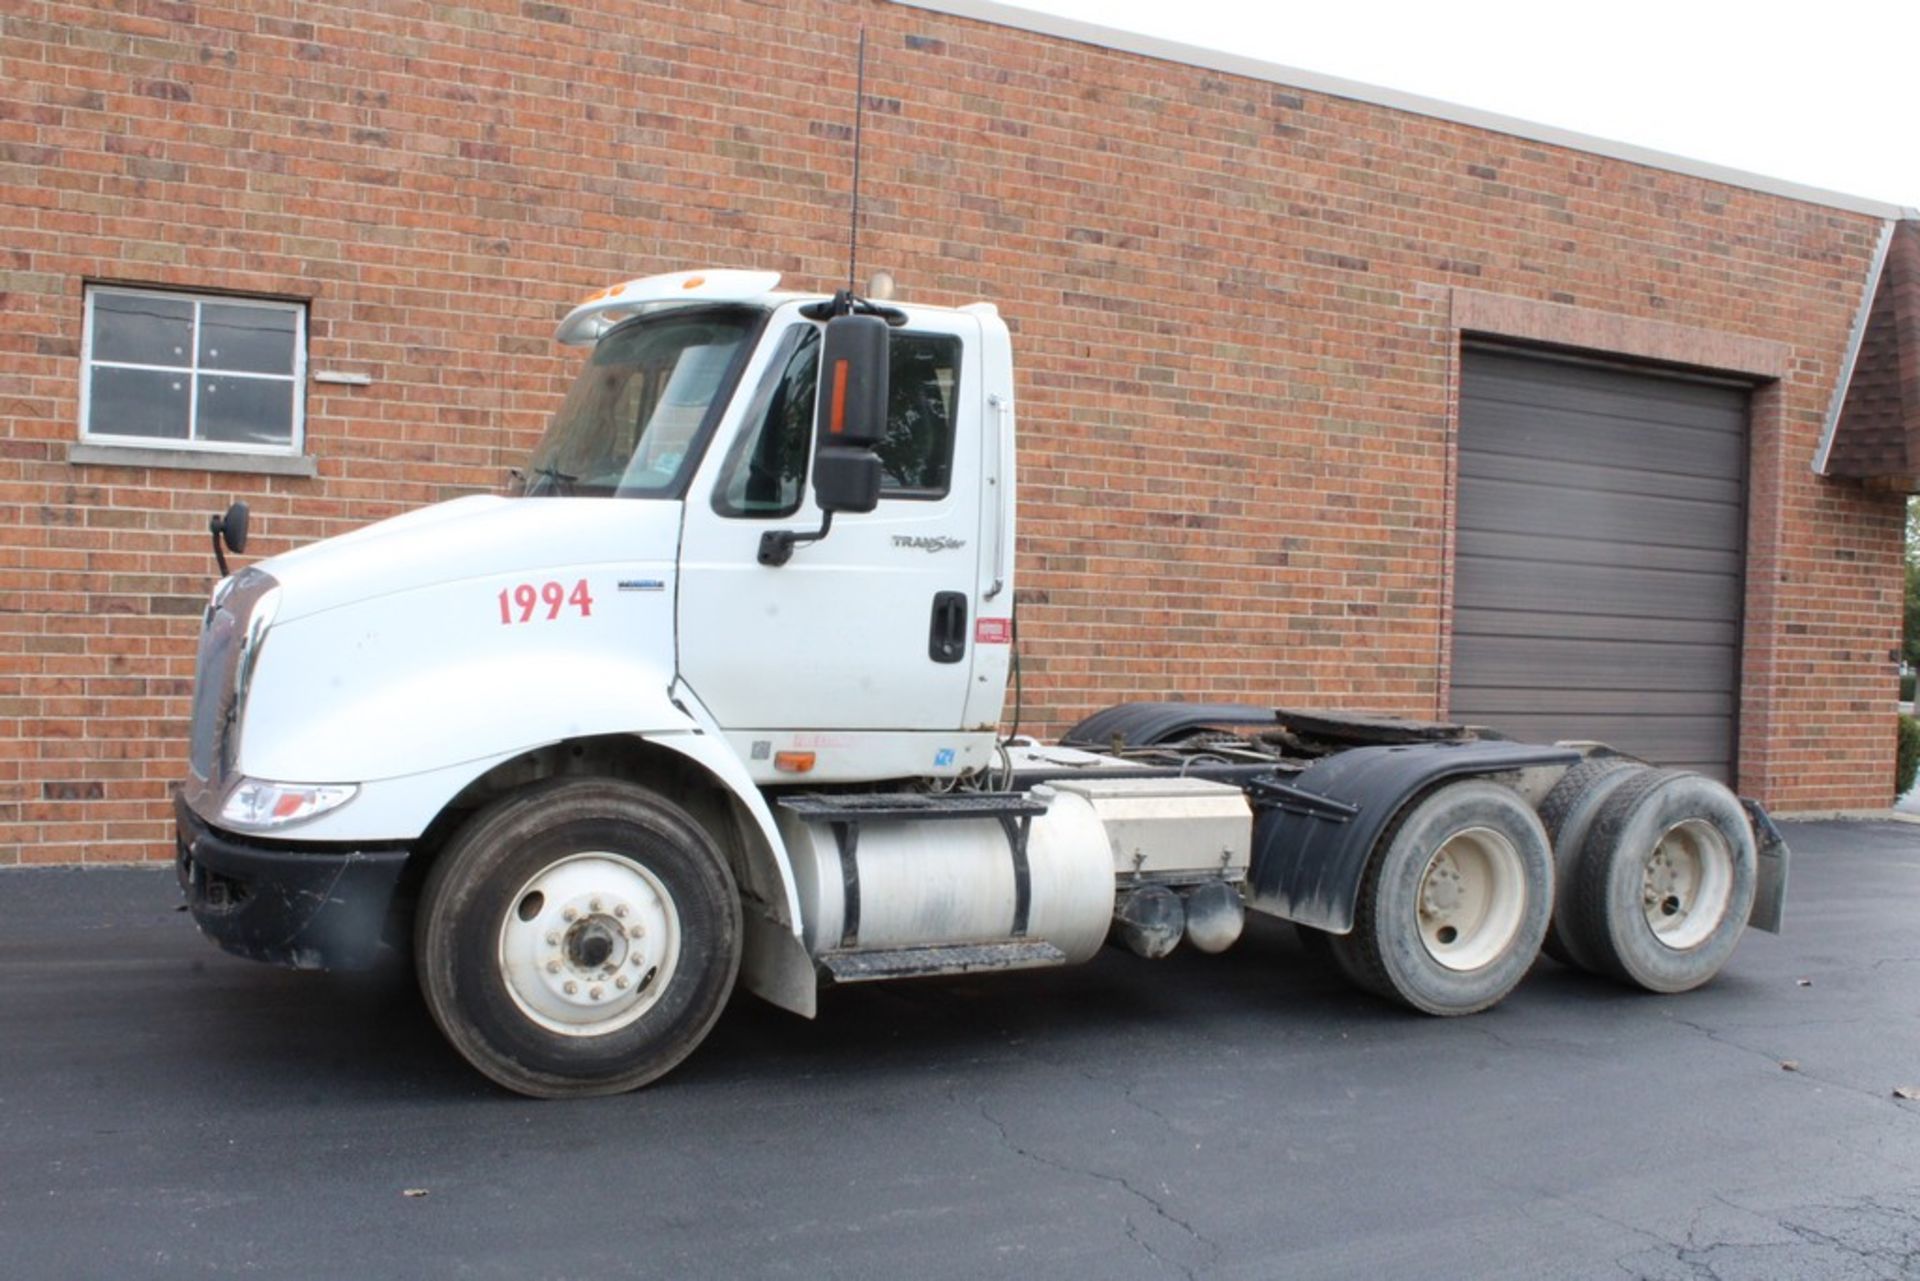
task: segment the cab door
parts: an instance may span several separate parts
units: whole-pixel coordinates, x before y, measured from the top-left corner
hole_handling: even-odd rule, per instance
[[[740,392],[745,404],[707,457],[687,499],[679,591],[678,659],[681,675],[723,728],[732,731],[954,731],[962,727],[973,668],[974,625],[980,590],[981,382],[977,368],[980,322],[962,313],[919,313],[890,334],[890,387],[887,437],[878,448],[886,474],[874,512],[836,515],[825,539],[800,544],[784,566],[763,566],[757,559],[762,534],[776,530],[817,531],[823,519],[808,482],[822,327],[788,309],[769,328],[759,377]]]

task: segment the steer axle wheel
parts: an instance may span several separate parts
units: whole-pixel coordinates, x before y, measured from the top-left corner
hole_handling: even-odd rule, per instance
[[[520,1012],[544,1027],[562,1035],[589,1036],[615,1031],[641,1017],[670,985],[680,954],[680,927],[672,895],[650,870],[623,855],[603,851],[574,855],[543,868],[513,898],[514,908],[502,921],[499,952],[502,977]]]
[[[1538,951],[1552,908],[1553,859],[1540,821],[1515,792],[1496,784],[1472,779],[1444,786],[1414,805],[1382,839],[1362,882],[1353,932],[1329,941],[1344,971],[1363,987],[1432,1015],[1472,1014],[1501,1000],[1524,976]]]
[[[538,1097],[615,1093],[641,1086],[670,1070],[693,1051],[717,1018],[732,988],[741,952],[740,906],[730,869],[702,830],[680,809],[642,788],[612,780],[557,780],[508,797],[473,817],[442,853],[425,884],[416,925],[416,964],[425,1000],[442,1031],[470,1064],[507,1089]]]

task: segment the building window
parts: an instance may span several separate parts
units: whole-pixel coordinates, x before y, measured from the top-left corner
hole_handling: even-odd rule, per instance
[[[86,290],[80,440],[87,444],[149,447],[226,453],[299,454],[303,441],[303,382],[306,354],[306,310],[300,303],[92,285]]]

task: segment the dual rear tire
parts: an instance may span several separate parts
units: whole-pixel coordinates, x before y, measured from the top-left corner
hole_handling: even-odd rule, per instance
[[[1716,975],[1731,956],[1751,914],[1757,888],[1758,852],[1751,825],[1738,798],[1723,785],[1697,774],[1640,767],[1605,790],[1570,857],[1573,871],[1562,897],[1558,929],[1569,959],[1582,968],[1656,993],[1676,993],[1698,987]]]
[[[1649,991],[1673,994],[1702,985],[1721,970],[1737,944],[1753,907],[1758,875],[1756,842],[1742,805],[1729,789],[1698,774],[1650,768],[1621,758],[1595,758],[1572,768],[1548,795],[1537,816],[1513,790],[1481,779],[1446,784],[1413,803],[1377,844],[1360,886],[1351,934],[1302,933],[1308,952],[1328,955],[1355,986],[1428,1014],[1461,1015],[1485,1009],[1506,996],[1525,975],[1543,946],[1554,958]]]
[[[1363,989],[1428,1014],[1451,1016],[1478,1012],[1502,1000],[1527,973],[1539,948],[1551,915],[1553,862],[1548,839],[1539,819],[1517,794],[1503,786],[1479,779],[1447,784],[1412,805],[1382,839],[1361,883],[1352,933],[1330,937],[1329,948],[1343,973]]]

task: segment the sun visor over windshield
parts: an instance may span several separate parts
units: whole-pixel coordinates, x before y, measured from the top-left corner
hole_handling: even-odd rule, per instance
[[[617,284],[591,295],[567,314],[556,331],[556,342],[569,345],[590,345],[613,326],[636,315],[672,306],[753,301],[772,291],[781,279],[779,272],[732,269],[683,271],[641,278]]]

